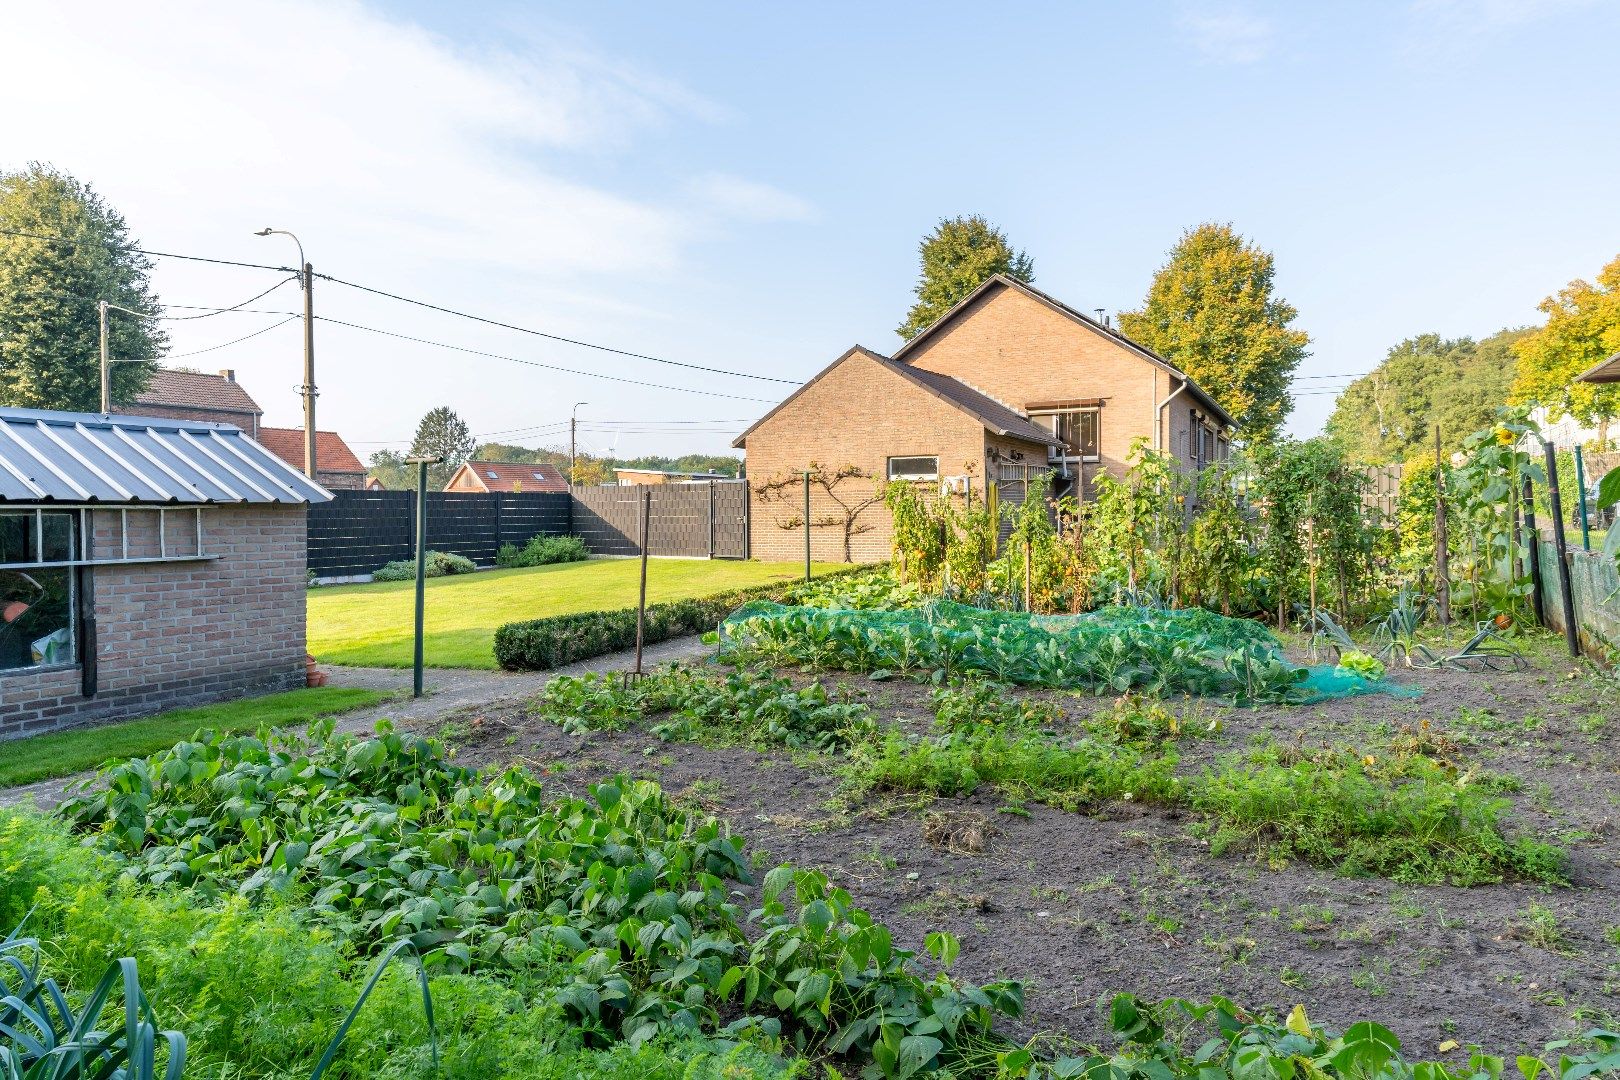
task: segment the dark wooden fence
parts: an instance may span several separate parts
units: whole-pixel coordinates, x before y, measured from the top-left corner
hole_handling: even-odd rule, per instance
[[[310,505],[308,520],[308,565],[320,578],[370,574],[386,562],[413,557],[414,493],[406,491],[338,491],[330,503]],[[560,535],[570,532],[572,499],[565,493],[512,493],[496,494],[429,492],[427,496],[427,539],[429,549],[458,553],[482,565],[493,564],[499,546],[506,543],[522,545],[535,535]]]
[[[429,549],[460,554],[482,565],[491,565],[503,543],[522,545],[535,535],[580,535],[594,555],[636,555],[641,492],[653,492],[648,544],[651,556],[747,558],[748,487],[745,480],[638,487],[581,488],[569,493],[427,493],[427,540]],[[407,491],[338,491],[331,502],[311,505],[308,517],[308,566],[321,578],[369,574],[387,562],[413,557],[415,495]]]
[[[594,554],[636,555],[642,492],[652,493],[649,529],[649,554],[656,556],[735,559],[747,558],[748,485],[745,479],[688,484],[585,488],[575,489],[573,531],[584,539]]]

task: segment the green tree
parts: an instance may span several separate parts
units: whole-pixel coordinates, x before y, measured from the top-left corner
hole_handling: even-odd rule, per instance
[[[123,218],[86,184],[51,166],[36,163],[18,172],[0,172],[0,403],[6,406],[95,412],[100,406],[98,299],[141,312],[157,313],[159,305],[148,279],[151,263],[139,252]],[[146,386],[168,341],[157,322],[113,311],[108,327],[113,402],[126,402]]]
[[[1204,223],[1185,231],[1154,278],[1141,311],[1122,313],[1119,322],[1125,334],[1177,364],[1239,421],[1239,437],[1255,444],[1273,440],[1293,407],[1289,387],[1292,374],[1307,355],[1308,334],[1289,327],[1299,312],[1274,294],[1274,257],[1222,223]]]
[[[431,410],[422,417],[410,450],[409,457],[435,457],[443,459],[439,464],[429,466],[428,475],[431,489],[442,489],[459,467],[470,459],[476,446],[476,442],[467,424],[452,410],[444,405]]]
[[[1439,425],[1446,448],[1459,448],[1467,435],[1491,423],[1498,409],[1505,404],[1518,367],[1512,346],[1530,331],[1510,328],[1477,343],[1468,338],[1444,339],[1436,334],[1422,334],[1394,346],[1374,371],[1350,384],[1338,400],[1326,429],[1355,461],[1370,464],[1385,464],[1432,452],[1434,427]]]
[[[1591,424],[1620,415],[1620,387],[1591,385],[1574,381],[1581,372],[1620,351],[1620,256],[1601,269],[1596,284],[1576,279],[1555,296],[1544,299],[1538,307],[1549,316],[1546,324],[1515,343],[1514,350],[1520,361],[1511,397],[1515,404],[1541,404],[1548,407],[1551,420],[1568,413],[1583,423]]]
[[[416,466],[407,464],[404,455],[394,451],[383,450],[375,452],[371,455],[367,477],[377,479],[386,490],[414,490],[416,486]]]
[[[909,339],[925,329],[989,278],[999,272],[1027,284],[1034,281],[1034,263],[1027,254],[1012,248],[1003,232],[979,215],[943,219],[919,244],[921,267],[919,279],[914,291],[917,298],[897,332],[903,339]]]

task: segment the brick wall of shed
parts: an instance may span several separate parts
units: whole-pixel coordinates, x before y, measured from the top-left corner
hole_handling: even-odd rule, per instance
[[[304,684],[305,626],[305,507],[301,506],[223,506],[203,511],[205,551],[218,557],[207,561],[95,567],[87,572],[95,599],[98,693],[89,699],[81,695],[81,668],[0,673],[0,739],[142,716],[174,708],[293,688]],[[156,551],[158,540],[155,513],[130,512],[131,557]],[[117,556],[116,511],[91,511],[93,549]],[[170,514],[166,540],[172,554],[194,550],[189,514]]]

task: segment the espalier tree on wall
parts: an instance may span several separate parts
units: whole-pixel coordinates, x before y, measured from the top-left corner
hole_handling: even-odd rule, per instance
[[[49,165],[35,163],[17,172],[0,172],[0,405],[88,412],[100,409],[98,300],[139,311],[156,313],[160,304],[149,283],[150,261],[139,252],[123,218],[86,184]],[[147,385],[168,338],[155,321],[115,312],[109,320],[112,401],[127,402]]]

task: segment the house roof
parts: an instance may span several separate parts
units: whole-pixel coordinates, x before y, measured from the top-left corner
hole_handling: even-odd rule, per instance
[[[1126,337],[1114,329],[1025,283],[999,273],[989,278],[934,322],[907,341],[893,355],[893,360],[906,362],[905,357],[924,341],[929,339],[990,289],[998,287],[1011,288],[1032,298],[1099,335],[1119,344],[1186,383],[1193,396],[1226,425],[1236,427],[1236,420],[1178,366],[1152,350]]]
[[[471,461],[464,464],[451,479],[452,485],[463,471],[471,471],[483,487],[490,491],[565,492],[569,490],[568,482],[554,464]]]
[[[132,405],[163,406],[237,412],[248,414],[262,414],[262,410],[240,384],[222,375],[159,368],[154,371],[147,387],[133,398]]]
[[[1056,437],[1007,405],[955,378],[909,366],[856,344],[759,419],[732,442],[733,447],[744,448],[748,436],[830,372],[853,356],[864,356],[909,382],[977,420],[988,430],[997,435],[1018,438],[1046,446],[1062,445]]]
[[[679,477],[698,479],[734,479],[730,474],[716,472],[681,470],[666,470],[650,468],[628,467],[616,467],[612,470],[616,475],[625,473]]]
[[[0,502],[18,503],[201,504],[219,503],[294,504],[331,501],[330,493],[294,470],[234,426],[134,416],[89,414],[0,408]]]
[[[1602,384],[1620,382],[1620,352],[1618,352],[1584,372],[1577,377],[1577,381]]]
[[[336,432],[316,430],[317,467],[319,472],[346,473],[366,473],[366,467]],[[301,471],[305,461],[305,429],[285,429],[260,426],[258,430],[258,441],[288,465]]]

